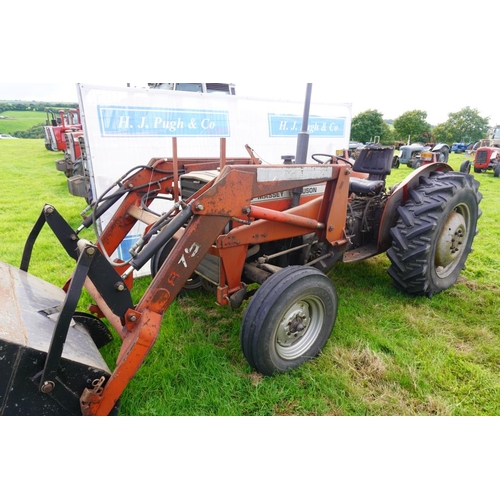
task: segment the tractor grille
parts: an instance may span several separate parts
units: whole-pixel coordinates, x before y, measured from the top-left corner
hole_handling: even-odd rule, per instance
[[[216,177],[221,173],[216,170],[209,170],[207,171],[199,171],[185,174],[180,177],[181,192],[181,196],[184,201],[193,195],[205,185]]]
[[[475,163],[480,164],[484,164],[488,162],[488,151],[484,150],[480,151],[477,152],[476,155]]]

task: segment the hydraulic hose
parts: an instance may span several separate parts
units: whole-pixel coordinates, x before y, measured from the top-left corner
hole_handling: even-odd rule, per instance
[[[192,217],[193,213],[190,205],[187,205],[177,216],[173,218],[171,222],[153,239],[130,261],[130,265],[137,270],[141,268],[150,260],[157,251],[161,249],[188,220]]]

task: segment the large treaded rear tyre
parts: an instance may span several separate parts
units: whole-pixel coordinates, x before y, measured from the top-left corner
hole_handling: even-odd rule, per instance
[[[246,309],[241,326],[240,339],[243,352],[250,365],[263,375],[271,375],[275,373],[288,371],[317,356],[325,345],[334,327],[338,306],[337,295],[333,284],[325,274],[314,268],[303,266],[290,266],[269,277],[259,288]]]
[[[386,254],[392,263],[388,271],[395,287],[410,294],[431,296],[448,288],[455,283],[460,273],[465,267],[465,262],[471,250],[472,243],[477,230],[477,221],[481,214],[479,206],[482,196],[478,190],[479,184],[472,175],[453,172],[432,172],[429,177],[421,177],[417,188],[409,190],[409,199],[405,205],[397,208],[400,216],[396,226],[391,229],[392,246]]]

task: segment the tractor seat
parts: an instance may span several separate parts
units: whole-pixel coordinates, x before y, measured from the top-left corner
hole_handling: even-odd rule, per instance
[[[385,179],[391,172],[393,156],[393,147],[385,147],[378,144],[372,144],[362,149],[359,156],[355,161],[353,167],[353,171],[368,174],[368,179],[363,179],[352,177],[350,179],[350,191],[359,194],[378,194],[385,186]]]
[[[382,189],[383,189],[386,183],[382,180],[371,180],[367,179],[355,178],[351,177],[349,181],[349,187],[350,191],[357,194],[372,195],[379,194]]]

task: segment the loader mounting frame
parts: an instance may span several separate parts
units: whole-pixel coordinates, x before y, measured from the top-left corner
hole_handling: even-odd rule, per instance
[[[225,141],[221,140],[221,159],[178,159],[175,139],[173,160],[154,159],[146,166],[119,180],[107,198],[96,205],[77,230],[72,229],[52,205],[45,206],[28,239],[22,259],[21,270],[27,273],[35,239],[45,223],[49,225],[70,257],[76,260],[75,270],[64,287],[66,298],[57,321],[43,371],[36,379],[40,392],[56,394],[61,388],[58,382],[58,367],[69,323],[73,317],[81,292],[85,287],[94,302],[90,310],[99,317],[106,318],[118,334],[122,342],[115,368],[109,375],[92,380],[79,396],[82,415],[108,415],[115,409],[123,392],[152,348],[159,334],[163,315],[207,254],[215,255],[221,262],[216,294],[219,304],[239,305],[247,295],[242,276],[249,247],[266,242],[314,234],[317,239],[328,243],[330,252],[318,259],[319,263],[339,260],[348,241],[345,235],[345,223],[351,165],[346,161],[322,165],[261,165],[253,156],[248,160],[225,158]],[[133,271],[141,268],[171,239],[177,241],[137,305],[133,304],[130,291],[133,285]],[[179,174],[208,168],[217,168],[221,173],[186,201],[180,200],[178,186]],[[118,261],[110,262],[109,258],[138,221],[146,224],[142,242],[127,262]],[[79,238],[78,234],[85,228],[91,227],[119,198],[121,202],[95,244]],[[291,199],[258,203],[279,191],[295,192],[313,184],[325,186],[322,194],[303,195],[296,206]],[[170,196],[174,207],[166,214],[153,217],[147,209],[157,196]]]

